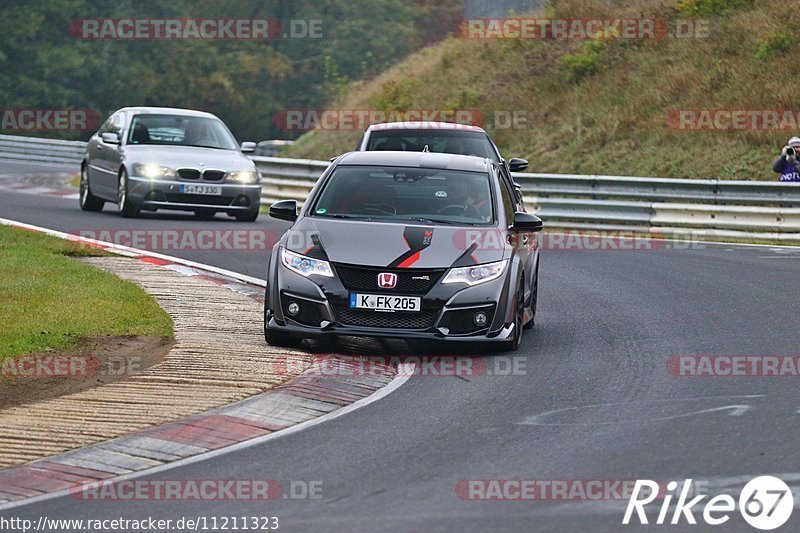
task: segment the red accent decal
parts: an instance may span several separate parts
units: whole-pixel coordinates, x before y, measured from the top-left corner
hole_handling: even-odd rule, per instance
[[[303,255],[307,255],[309,253],[313,250],[315,246],[313,245],[312,245],[304,251]]]
[[[148,263],[159,266],[163,266],[173,264],[169,261],[151,257],[140,257],[139,259],[140,261]]]
[[[417,252],[402,262],[398,265],[398,268],[407,268],[411,266],[419,260],[420,256],[420,252]]]

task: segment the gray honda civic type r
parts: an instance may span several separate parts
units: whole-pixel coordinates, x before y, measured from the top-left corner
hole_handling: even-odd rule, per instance
[[[261,192],[261,178],[252,160],[243,154],[255,150],[255,143],[243,143],[240,147],[224,123],[213,114],[193,110],[152,107],[127,107],[114,112],[89,141],[81,166],[80,205],[84,211],[101,211],[106,202],[116,203],[121,217],[135,217],[142,211],[155,211],[160,209],[192,211],[200,218],[212,217],[218,212],[226,213],[240,221],[254,221],[258,217]]]
[[[542,229],[542,222],[516,200],[512,186],[502,177],[499,164],[487,158],[439,153],[386,151],[349,153],[336,159],[318,181],[299,213],[294,199],[273,203],[269,215],[294,224],[274,247],[268,272],[265,305],[265,334],[268,344],[291,345],[302,339],[342,335],[351,336],[489,343],[511,350],[519,348],[523,329],[534,325],[538,290],[539,248],[535,233]]]

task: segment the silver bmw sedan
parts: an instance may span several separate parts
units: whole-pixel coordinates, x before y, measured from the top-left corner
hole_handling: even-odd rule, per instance
[[[219,118],[209,113],[184,109],[149,107],[127,107],[114,112],[90,139],[81,167],[80,206],[84,211],[101,211],[106,202],[116,203],[121,217],[136,217],[142,210],[155,211],[161,209],[192,211],[200,218],[211,218],[218,212],[224,212],[240,221],[254,221],[258,217],[261,192],[261,179],[253,161],[243,154],[254,152],[255,143],[246,142],[239,146],[231,132]]]

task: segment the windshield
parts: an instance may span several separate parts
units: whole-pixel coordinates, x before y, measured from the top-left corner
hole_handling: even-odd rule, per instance
[[[416,221],[426,223],[489,225],[494,219],[489,173],[420,168],[349,166],[343,165],[336,168],[328,179],[313,209],[314,216],[394,221]]]
[[[495,162],[499,162],[499,158],[486,134],[479,131],[447,130],[390,130],[372,130],[367,143],[366,151],[390,150],[395,151],[423,151],[427,145],[429,152],[471,155],[490,159]]]
[[[143,144],[150,145],[176,145],[231,150],[237,149],[237,143],[226,127],[220,120],[212,118],[178,115],[143,114],[135,116],[132,120],[128,138],[128,144],[135,145]]]

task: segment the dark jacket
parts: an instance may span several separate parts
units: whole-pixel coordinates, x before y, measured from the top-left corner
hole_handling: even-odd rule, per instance
[[[780,181],[785,182],[800,182],[800,162],[797,161],[793,162],[789,161],[786,155],[780,155],[775,161],[773,165],[773,171],[780,174]]]

